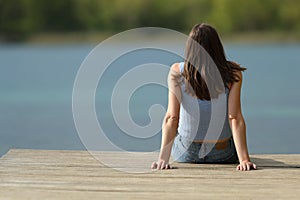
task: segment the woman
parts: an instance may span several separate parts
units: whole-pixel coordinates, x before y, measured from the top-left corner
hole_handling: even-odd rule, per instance
[[[227,60],[219,37],[215,29],[211,26],[207,24],[196,24],[191,31],[187,42],[185,62],[173,64],[170,71],[169,78],[169,95],[167,112],[163,122],[161,148],[158,160],[151,165],[152,169],[170,169],[169,159],[172,151],[172,155],[175,161],[179,162],[200,163],[239,163],[236,169],[244,171],[252,169],[256,169],[256,165],[250,161],[247,147],[246,136],[246,128],[243,116],[241,110],[240,96],[242,83],[242,71],[247,70],[236,63]],[[216,116],[222,116],[222,106],[216,106],[213,112],[213,102],[219,102],[215,99],[222,99],[222,94],[225,101],[225,111],[223,123],[211,123],[212,117],[219,108],[220,112]],[[211,139],[212,130],[218,130],[215,138]],[[221,129],[216,128],[217,124],[222,124]],[[218,78],[218,73],[221,81],[216,81]]]

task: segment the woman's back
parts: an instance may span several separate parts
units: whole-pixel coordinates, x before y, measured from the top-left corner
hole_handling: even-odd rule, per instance
[[[186,86],[184,81],[181,81],[181,96],[180,113],[178,131],[179,134],[187,139],[191,140],[217,140],[221,139],[230,138],[232,135],[228,119],[227,107],[229,89],[226,86],[225,90],[225,94],[221,94],[217,99],[211,101],[209,100],[202,100],[198,98],[192,96],[186,92]],[[213,106],[223,107],[223,110],[226,109],[226,111],[218,110],[214,109],[214,113],[212,115],[212,101],[217,102]],[[180,62],[180,72],[182,75],[184,68],[184,62]],[[219,119],[226,119],[224,120],[218,120],[216,124],[215,117],[226,114]],[[211,119],[212,116],[215,119]],[[208,130],[210,130],[208,135]]]

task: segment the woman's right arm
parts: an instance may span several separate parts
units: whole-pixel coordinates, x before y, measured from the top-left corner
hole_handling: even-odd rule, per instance
[[[228,110],[229,120],[232,131],[234,141],[238,156],[240,164],[237,166],[237,170],[245,170],[256,169],[256,165],[250,161],[247,145],[246,136],[246,125],[242,114],[241,107],[240,97],[241,95],[242,77],[242,73],[241,72],[237,72],[238,78],[239,76],[239,80],[238,82],[234,82],[231,86],[228,101]]]
[[[167,169],[171,168],[169,164],[169,160],[171,152],[174,139],[176,137],[178,124],[179,120],[179,114],[181,97],[181,93],[180,86],[178,80],[179,75],[180,77],[180,71],[178,62],[171,67],[168,78],[168,87],[169,91],[168,98],[168,107],[167,112],[164,119],[162,127],[162,139],[160,152],[159,156],[158,161],[152,163],[151,169]]]

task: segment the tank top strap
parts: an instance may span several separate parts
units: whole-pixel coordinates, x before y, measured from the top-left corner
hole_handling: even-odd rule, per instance
[[[184,69],[184,62],[181,62],[180,65],[180,73],[183,73]]]

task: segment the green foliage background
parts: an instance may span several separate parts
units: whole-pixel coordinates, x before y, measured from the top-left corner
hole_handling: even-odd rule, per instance
[[[206,22],[212,24],[223,34],[240,33],[251,31],[276,31],[300,33],[300,0],[0,0],[0,35],[2,39],[10,41],[19,40],[24,40],[33,34],[39,33],[64,32],[107,31],[116,32],[132,28],[148,26],[164,27],[186,32],[191,29],[194,24],[202,22]]]

